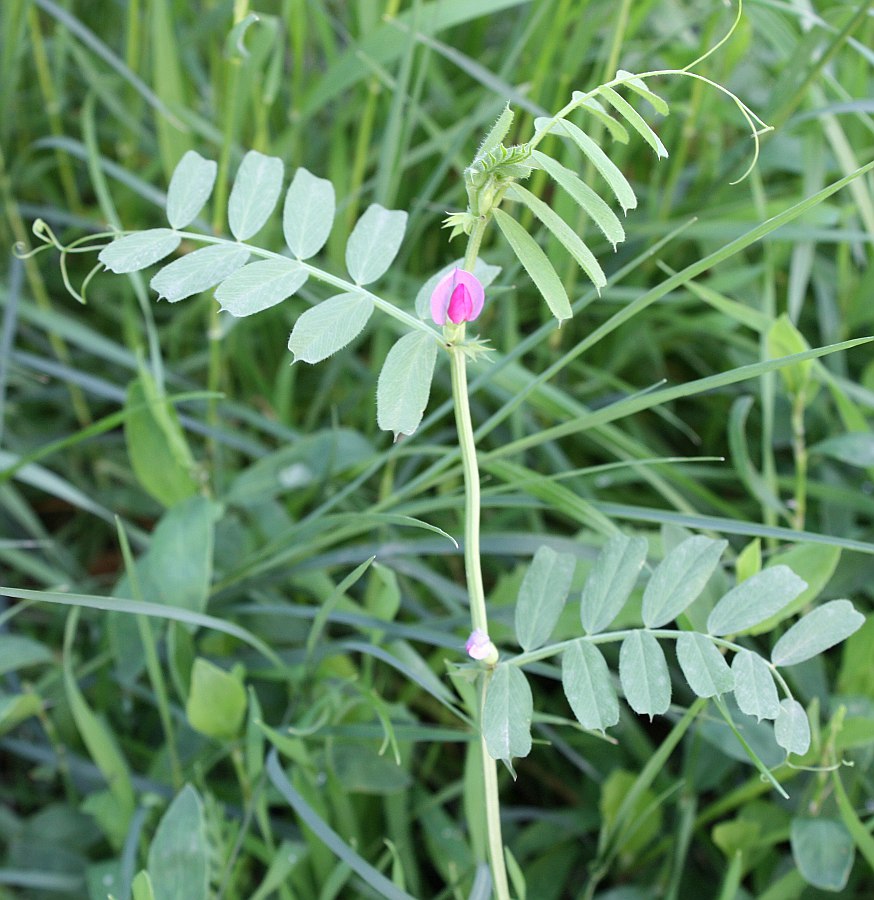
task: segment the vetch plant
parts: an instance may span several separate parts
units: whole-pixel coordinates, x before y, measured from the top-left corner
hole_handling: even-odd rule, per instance
[[[568,197],[613,249],[626,238],[615,204],[627,213],[638,205],[633,186],[586,127],[594,123],[615,141],[641,140],[661,159],[669,154],[642,111],[668,116],[668,104],[650,86],[656,78],[673,75],[702,81],[731,97],[749,126],[755,147],[766,127],[738,97],[691,70],[701,59],[684,69],[631,73],[620,69],[612,80],[590,91],[576,93],[554,116],[537,118],[528,140],[506,146],[515,118],[508,104],[463,172],[467,207],[447,217],[450,238],[466,236],[466,251],[423,285],[411,311],[371,289],[394,263],[404,238],[408,213],[371,204],[354,225],[345,248],[346,275],[341,276],[313,262],[330,236],[337,208],[332,183],[299,167],[285,192],[282,208],[283,251],[269,250],[252,243],[281,201],[284,184],[283,160],[252,150],[244,155],[226,205],[229,238],[199,227],[198,219],[216,184],[217,164],[190,150],[182,157],[170,180],[166,204],[168,226],[116,235],[99,251],[99,266],[122,275],[162,264],[149,283],[159,297],[173,304],[212,289],[221,310],[238,319],[260,313],[296,295],[311,278],[336,292],[298,316],[287,342],[293,362],[318,364],[353,343],[379,312],[401,334],[388,350],[377,381],[376,416],[380,428],[398,438],[415,434],[425,413],[438,360],[448,359],[464,490],[464,568],[470,612],[470,634],[450,672],[477,732],[470,746],[469,803],[482,810],[491,886],[497,900],[524,895],[524,877],[504,848],[497,761],[514,772],[514,759],[529,756],[536,713],[529,680],[545,660],[559,659],[561,685],[577,726],[603,735],[621,719],[618,687],[632,711],[648,718],[669,714],[675,693],[664,647],[671,644],[687,688],[698,698],[674,723],[664,752],[675,746],[710,700],[762,772],[779,792],[784,790],[746,740],[736,712],[761,722],[773,722],[773,739],[789,755],[806,756],[812,741],[807,712],[795,698],[781,670],[804,662],[852,635],[865,621],[848,600],[835,600],[810,610],[781,634],[767,659],[747,639],[784,624],[809,586],[787,566],[755,567],[706,607],[700,602],[709,585],[727,577],[722,561],[728,542],[696,534],[657,549],[641,537],[615,533],[607,537],[578,595],[580,635],[551,643],[575,581],[578,558],[541,545],[524,573],[515,607],[516,654],[493,642],[481,561],[480,520],[482,505],[479,462],[468,384],[468,365],[486,360],[491,335],[469,336],[468,326],[492,321],[488,291],[500,271],[480,258],[484,239],[493,223],[559,324],[572,318],[574,305],[552,259],[520,220],[529,212],[568,254],[599,293],[609,279],[588,241],[542,197],[524,185],[537,172]],[[607,187],[600,193],[546,151],[548,137],[571,142]],[[100,236],[62,246],[44,223],[35,224],[34,234],[66,254],[93,251]],[[844,345],[817,351],[803,350],[758,367],[755,374],[799,364]],[[620,834],[617,828],[599,846],[599,864],[609,859]],[[618,679],[612,672],[602,648],[618,643]],[[604,870],[595,866],[584,896],[591,896]],[[198,248],[163,264],[184,243]],[[643,580],[640,612],[628,611]],[[641,627],[610,627],[638,616]],[[634,804],[621,807],[626,819]]]

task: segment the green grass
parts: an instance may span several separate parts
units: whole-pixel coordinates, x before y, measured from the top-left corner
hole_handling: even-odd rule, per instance
[[[448,537],[462,531],[463,492],[446,365],[439,366],[425,419],[417,434],[394,445],[375,425],[376,376],[399,330],[376,316],[352,349],[316,366],[289,365],[286,337],[298,315],[328,294],[317,282],[259,317],[227,321],[210,295],[157,305],[143,276],[96,275],[81,306],[68,293],[53,254],[8,260],[0,291],[0,606],[0,898],[90,898],[125,897],[138,870],[173,872],[157,824],[186,782],[198,791],[175,825],[190,834],[201,804],[212,898],[473,897],[479,847],[464,683],[446,671],[461,661],[469,628],[462,557]],[[494,640],[512,647],[513,606],[524,566],[543,543],[578,556],[575,596],[604,538],[618,527],[648,538],[653,562],[684,529],[729,538],[728,576],[758,551],[767,563],[790,548],[824,574],[817,599],[848,597],[867,615],[874,599],[874,463],[842,461],[816,445],[854,431],[870,436],[874,399],[873,318],[874,175],[874,130],[871,5],[821,2],[808,20],[791,3],[748,2],[738,31],[699,71],[733,90],[774,129],[746,181],[753,143],[730,100],[687,78],[658,82],[672,115],[647,115],[671,155],[659,163],[640,139],[601,142],[641,200],[622,221],[629,238],[616,252],[538,172],[526,185],[572,223],[597,254],[609,280],[599,297],[561,245],[522,211],[513,210],[553,260],[576,313],[560,329],[493,227],[481,255],[502,269],[476,328],[496,352],[470,369],[472,408],[484,481],[484,571]],[[684,67],[724,35],[734,13],[718,4],[544,0],[236,4],[238,32],[230,5],[149,0],[112,4],[8,0],[0,8],[0,244],[35,244],[29,226],[42,217],[64,243],[111,228],[161,227],[167,179],[186,148],[219,162],[218,187],[202,225],[224,234],[228,189],[243,152],[254,147],[334,182],[338,219],[318,266],[342,275],[345,243],[357,217],[372,201],[410,212],[405,242],[378,292],[409,312],[421,283],[464,250],[439,225],[465,204],[461,172],[508,99],[518,114],[511,139],[528,136],[534,119],[625,69]],[[505,840],[534,900],[585,896],[694,898],[701,896],[792,898],[823,896],[799,874],[789,845],[793,818],[842,822],[857,855],[843,897],[870,896],[874,703],[869,623],[841,649],[785,672],[816,726],[805,767],[853,763],[828,774],[766,760],[791,799],[784,801],[740,752],[715,705],[684,719],[693,702],[672,662],[676,707],[652,723],[624,709],[609,741],[572,725],[552,661],[531,669],[537,712],[534,752],[501,777]],[[245,718],[233,734],[196,732],[187,713],[195,657],[236,673],[246,688]],[[787,380],[769,364],[768,328],[784,312],[817,352],[794,422]],[[549,137],[543,146],[600,190],[605,185],[570,142]],[[173,497],[203,495],[196,505],[158,502],[155,481],[176,475]],[[68,256],[69,283],[80,290],[96,254]],[[274,251],[283,244],[277,215],[256,240]],[[559,640],[580,633],[570,603],[556,630]],[[168,399],[158,416],[142,403],[150,390]],[[775,637],[747,639],[765,653]]]

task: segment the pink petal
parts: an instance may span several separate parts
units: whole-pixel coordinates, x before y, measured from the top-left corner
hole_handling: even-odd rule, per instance
[[[431,297],[431,311],[434,322],[439,325],[446,325],[447,317],[455,324],[476,319],[481,313],[484,303],[484,288],[478,279],[471,273],[456,267],[442,278],[435,287]],[[454,304],[453,300],[459,287],[464,288],[464,293],[460,293]],[[467,299],[463,296],[467,293]]]
[[[470,292],[463,283],[458,283],[452,292],[447,310],[447,316],[453,323],[458,324],[469,320],[472,309],[472,300]]]

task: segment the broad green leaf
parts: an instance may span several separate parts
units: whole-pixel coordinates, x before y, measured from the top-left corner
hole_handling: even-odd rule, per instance
[[[758,719],[775,719],[781,709],[776,688],[768,663],[757,653],[743,649],[736,653],[731,667],[735,685],[734,692],[736,701],[741,711]]]
[[[849,600],[834,600],[815,609],[797,622],[778,640],[772,651],[771,659],[775,666],[791,666],[805,661],[841,642],[859,629],[865,623],[865,617],[855,609]]]
[[[585,97],[580,104],[580,108],[585,110],[607,128],[613,139],[624,144],[629,143],[629,135],[627,130],[617,119],[610,115],[602,104],[593,97]],[[581,92],[576,91],[572,94],[574,102],[579,102],[585,95]]]
[[[531,155],[543,169],[561,186],[595,223],[615,249],[617,244],[625,241],[625,234],[622,224],[616,215],[603,199],[574,173],[555,160],[536,150]]]
[[[294,294],[307,281],[308,273],[297,261],[281,258],[275,258],[248,263],[224,280],[216,289],[215,296],[223,310],[236,317],[245,317],[276,305]]]
[[[859,468],[865,468],[874,467],[874,433],[868,431],[864,432],[856,432],[839,435],[829,438],[814,445],[809,448],[811,453],[817,453]]]
[[[239,679],[205,659],[197,658],[192,669],[190,687],[186,707],[186,716],[192,728],[202,734],[220,740],[231,740],[238,735],[245,715],[247,699],[245,690]]]
[[[364,328],[369,320],[374,308],[373,300],[368,295],[356,292],[339,294],[323,301],[305,312],[297,319],[289,339],[288,348],[294,356],[294,361],[302,360],[308,363],[318,363],[349,344]]]
[[[515,628],[518,642],[525,652],[541,647],[550,637],[566,601],[575,569],[575,558],[572,554],[558,553],[546,546],[541,546],[537,550],[520,586],[515,613]]]
[[[195,462],[173,406],[164,398],[159,396],[151,377],[145,373],[129,385],[125,405],[128,414],[124,424],[124,434],[129,460],[134,474],[145,491],[163,505],[169,508],[196,493],[199,488]]]
[[[647,553],[647,541],[643,538],[618,534],[611,538],[601,551],[584,585],[581,601],[581,623],[587,634],[596,634],[607,628],[620,612],[636,582]]]
[[[562,120],[553,128],[553,133],[568,135],[599,172],[610,187],[624,211],[637,208],[637,198],[628,180],[597,143],[575,124],[567,120]]]
[[[712,635],[719,636],[744,632],[778,612],[802,592],[808,585],[788,567],[780,564],[764,570],[738,585],[721,598],[708,617],[707,628]]]
[[[526,757],[531,750],[531,737],[530,730],[533,713],[533,703],[531,691],[525,676],[519,667],[499,663],[492,672],[487,683],[482,716],[482,727],[487,751],[492,758],[508,761],[515,757]]]
[[[156,228],[127,235],[116,239],[100,251],[98,259],[106,268],[117,274],[127,273],[141,270],[163,259],[175,250],[181,242],[181,236],[170,229]]]
[[[665,713],[669,707],[671,695],[671,683],[664,652],[656,639],[650,632],[643,630],[634,630],[624,639],[620,648],[619,671],[621,684],[627,701],[635,712],[651,716]]]
[[[329,180],[316,177],[302,167],[297,170],[286,194],[283,212],[283,230],[286,243],[297,259],[304,260],[310,258],[322,249],[331,231],[335,213],[335,193],[333,185]]]
[[[442,268],[428,279],[418,291],[415,302],[416,313],[420,319],[431,320],[430,299],[435,287],[442,278],[455,268],[463,267],[464,258],[459,258]],[[479,256],[474,265],[473,274],[477,277],[484,288],[488,288],[501,271],[501,267],[487,264]]]
[[[156,900],[152,883],[150,876],[146,870],[141,870],[133,880],[131,887],[133,900]]]
[[[613,89],[608,87],[603,87],[598,90],[598,95],[602,97],[632,126],[651,147],[659,158],[667,158],[668,153],[660,139],[635,109]]]
[[[620,721],[618,701],[606,662],[598,648],[586,640],[573,641],[562,656],[562,682],[565,694],[576,718],[584,728],[603,732]]]
[[[32,692],[13,694],[6,694],[0,691],[0,735],[6,734],[23,721],[40,713],[43,707],[43,702],[38,694]]]
[[[177,165],[171,178],[167,194],[166,209],[168,220],[173,229],[185,228],[197,217],[213,190],[217,173],[217,162],[205,159],[193,150],[189,150],[183,156]]]
[[[572,317],[571,305],[564,287],[558,275],[544,252],[524,228],[511,217],[500,209],[493,210],[494,218],[513,251],[545,300],[554,316],[561,322]]]
[[[596,258],[571,227],[549,206],[521,185],[514,183],[509,186],[507,193],[509,197],[525,204],[562,244],[598,289],[606,285],[607,279]]]
[[[345,255],[347,270],[357,285],[365,285],[374,282],[387,271],[399,251],[404,235],[407,219],[407,213],[399,210],[389,210],[378,204],[371,204],[357,222],[348,240]]]
[[[184,500],[165,513],[152,533],[149,548],[141,564],[141,585],[144,600],[199,612],[205,612],[212,575],[215,522],[221,510],[221,506],[208,498],[198,495]]]
[[[616,73],[616,79],[626,79],[622,85],[627,87],[648,101],[658,113],[664,116],[669,115],[669,107],[666,101],[650,89],[644,80],[625,70],[619,69]]]
[[[514,118],[514,114],[508,103],[499,116],[478,148],[476,156],[480,157],[498,148],[510,129]]]
[[[178,259],[163,268],[152,277],[150,285],[160,296],[172,303],[207,290],[224,280],[247,262],[249,255],[249,248],[229,243],[222,243],[201,248]]]
[[[798,701],[790,698],[784,698],[780,703],[780,709],[775,721],[775,738],[778,744],[790,753],[804,755],[810,747],[811,737],[810,727],[806,711]]]
[[[644,624],[649,628],[658,628],[675,619],[699,596],[718,564],[728,542],[712,540],[703,536],[693,536],[674,548],[657,566],[644,590],[642,614]]]
[[[394,434],[395,439],[401,434],[409,435],[415,431],[421,420],[429,397],[437,351],[437,343],[431,335],[417,331],[406,335],[396,342],[390,350],[380,373],[377,388],[377,418],[379,427]]]
[[[855,858],[855,849],[852,836],[841,821],[824,818],[809,819],[796,817],[791,823],[790,836],[792,853],[796,866],[803,877],[811,886],[832,892],[841,892],[846,887]]]
[[[23,668],[52,662],[53,658],[52,653],[47,646],[31,638],[21,635],[0,633],[0,676]]]
[[[173,801],[161,819],[149,849],[148,858],[148,870],[152,883],[154,895],[159,900],[206,900],[209,896],[209,858],[211,850],[207,835],[203,804],[197,791],[190,785],[186,785]]]
[[[697,696],[707,698],[730,692],[734,687],[734,679],[731,669],[723,656],[712,642],[706,636],[693,632],[683,632],[679,637],[676,644],[676,652],[679,664],[690,687]]]
[[[228,222],[231,232],[238,241],[244,241],[256,234],[264,226],[274,209],[281,193],[284,168],[281,158],[265,155],[252,149],[244,156],[237,173],[231,192],[228,205]]]

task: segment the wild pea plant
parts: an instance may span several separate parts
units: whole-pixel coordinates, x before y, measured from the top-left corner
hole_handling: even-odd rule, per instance
[[[513,772],[513,760],[531,753],[534,704],[529,680],[536,663],[558,658],[567,704],[579,728],[604,734],[621,718],[616,681],[600,648],[619,644],[618,682],[627,705],[644,717],[670,712],[673,686],[664,646],[672,646],[685,681],[698,700],[677,719],[657,758],[666,758],[710,700],[776,790],[784,790],[745,740],[735,712],[773,723],[773,737],[787,755],[805,756],[811,744],[810,722],[780,670],[810,659],[856,632],[864,620],[848,600],[835,600],[810,610],[780,635],[767,659],[748,645],[747,636],[769,634],[807,606],[807,583],[786,566],[747,561],[742,576],[707,610],[698,602],[721,566],[728,542],[703,535],[688,536],[665,549],[656,566],[647,564],[654,551],[644,538],[621,534],[611,525],[579,597],[580,635],[557,643],[551,639],[571,592],[577,557],[541,546],[524,574],[515,609],[515,637],[521,653],[498,647],[492,639],[480,551],[481,494],[475,428],[469,403],[468,366],[489,366],[489,335],[472,336],[468,330],[492,301],[487,292],[501,272],[480,257],[484,239],[494,224],[560,324],[573,316],[574,306],[552,261],[518,218],[527,209],[570,255],[598,291],[609,283],[601,264],[578,231],[526,185],[533,172],[543,173],[554,187],[568,194],[613,248],[626,238],[614,201],[627,213],[638,204],[632,185],[586,128],[593,122],[616,142],[643,141],[661,158],[668,152],[643,114],[669,115],[668,106],[650,85],[657,77],[674,76],[701,80],[729,95],[749,124],[755,145],[766,126],[736,97],[691,70],[700,60],[685,69],[632,73],[620,70],[612,80],[588,92],[578,92],[552,117],[535,120],[535,132],[519,143],[505,145],[514,116],[508,105],[484,139],[463,178],[468,207],[445,220],[452,238],[466,236],[466,251],[424,284],[411,311],[369,289],[390,269],[404,238],[407,213],[372,204],[358,220],[345,247],[346,278],[313,263],[330,235],[336,212],[332,182],[298,168],[285,193],[281,215],[286,248],[278,252],[250,243],[275,211],[284,189],[284,161],[252,150],[241,161],[227,205],[228,238],[198,227],[198,217],[214,190],[218,165],[189,150],[175,169],[166,196],[167,227],[124,233],[99,250],[100,265],[118,274],[137,272],[162,262],[184,244],[199,247],[160,268],[149,283],[158,296],[173,304],[212,289],[223,312],[246,318],[285,301],[313,279],[338,292],[299,316],[287,342],[294,363],[317,364],[351,344],[376,314],[390,317],[402,333],[389,351],[378,378],[376,414],[379,427],[399,439],[415,434],[428,403],[436,365],[448,361],[464,484],[464,564],[471,619],[465,650],[471,662],[452,662],[450,675],[479,737],[471,743],[466,808],[480,811],[469,822],[474,845],[487,848],[488,869],[480,868],[471,896],[525,897],[525,879],[502,840],[497,760]],[[548,137],[573,142],[607,188],[601,194],[548,153]],[[791,353],[754,369],[797,372],[821,352],[793,346]],[[645,571],[639,627],[609,630],[625,610]],[[388,898],[410,896],[359,859],[353,861]],[[34,233],[66,254],[95,249],[94,237],[62,248],[47,227],[38,223]],[[627,816],[649,783],[643,778],[622,803],[620,816]],[[274,756],[267,770],[279,790],[292,790]],[[583,895],[592,896],[603,871],[594,870]],[[599,848],[602,861],[617,851],[616,845]],[[150,895],[145,874],[138,883],[142,898]],[[215,688],[218,676],[202,677]]]

